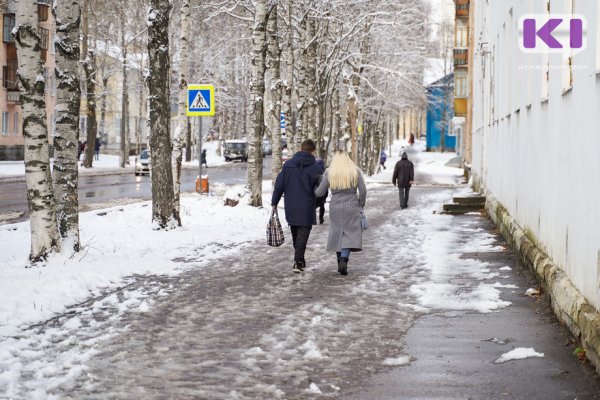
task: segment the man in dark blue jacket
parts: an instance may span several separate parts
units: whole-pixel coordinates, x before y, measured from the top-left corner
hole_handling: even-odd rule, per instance
[[[316,163],[314,153],[316,146],[313,140],[308,139],[302,142],[300,151],[284,164],[282,170],[277,177],[272,197],[272,206],[275,210],[281,198],[285,196],[284,204],[286,220],[290,226],[295,251],[293,271],[297,273],[303,271],[306,266],[304,255],[312,226],[316,221],[315,211],[316,201],[314,190],[318,184],[323,171]]]

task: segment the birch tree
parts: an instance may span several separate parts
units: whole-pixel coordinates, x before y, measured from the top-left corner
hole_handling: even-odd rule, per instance
[[[182,157],[182,149],[183,145],[181,135],[188,130],[188,122],[186,113],[187,99],[187,88],[188,82],[187,78],[189,67],[189,32],[190,0],[183,0],[181,11],[180,31],[180,55],[178,95],[178,121],[176,129],[174,133],[173,148],[173,166],[174,198],[174,206],[176,218],[180,220],[180,193],[181,179]]]
[[[150,128],[151,132],[150,143],[152,170],[151,178],[152,184],[152,219],[157,229],[168,229],[181,224],[174,208],[174,197],[172,167],[171,163],[172,149],[169,132],[170,124],[170,108],[169,99],[170,95],[169,80],[170,59],[169,54],[169,14],[171,7],[170,0],[151,0],[147,19],[148,27],[148,39],[149,73],[148,77]]]
[[[270,93],[269,118],[269,127],[272,146],[272,176],[273,184],[282,167],[281,129],[280,127],[281,105],[283,85],[280,68],[281,49],[279,43],[278,20],[278,7],[276,3],[269,15],[267,27],[268,41],[268,55],[267,59],[268,63],[267,68],[270,73]]]
[[[77,0],[64,0],[54,4],[53,13],[56,23],[56,64],[55,73],[58,84],[57,91],[57,100],[55,108],[56,124],[56,131],[54,139],[55,158],[54,165],[54,189],[57,202],[57,211],[58,225],[61,236],[69,241],[68,245],[76,251],[80,248],[79,234],[78,175],[78,137],[80,102],[79,58],[80,56],[79,39],[80,17],[81,13],[79,4]]]
[[[262,140],[264,133],[264,98],[265,86],[266,26],[268,15],[267,4],[267,0],[258,0],[253,1],[254,9],[254,22],[252,34],[252,75],[250,109],[250,134],[248,140],[247,188],[250,194],[250,205],[257,207],[262,207],[262,170],[263,166],[262,153]]]
[[[38,7],[36,2],[30,1],[19,1],[17,5],[16,24],[14,31],[18,57],[18,77],[23,118],[23,125],[25,174],[30,221],[31,237],[31,243],[30,260],[35,263],[46,259],[51,252],[60,250],[60,236],[58,230],[56,216],[56,207],[50,168],[48,136],[46,121],[44,90],[44,82],[40,48],[41,37],[38,33]]]
[[[85,168],[92,168],[95,148],[95,143],[97,135],[96,98],[96,66],[95,53],[89,50],[90,9],[92,5],[90,0],[81,0],[81,51],[80,58],[81,56],[82,77],[84,81],[85,97],[84,107],[87,120],[86,145],[83,164]]]

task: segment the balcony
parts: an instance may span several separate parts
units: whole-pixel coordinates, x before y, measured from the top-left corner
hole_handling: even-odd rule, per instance
[[[469,15],[469,10],[470,0],[455,0],[456,4],[456,16],[459,17],[468,17]]]
[[[14,92],[7,92],[7,103],[11,103],[16,104],[20,103],[20,92],[16,91],[12,91]]]
[[[466,66],[468,65],[468,49],[454,49],[453,51],[454,65],[455,67]]]

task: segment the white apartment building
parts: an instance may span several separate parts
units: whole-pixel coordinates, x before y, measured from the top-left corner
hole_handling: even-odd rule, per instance
[[[473,90],[473,174],[475,186],[494,196],[534,244],[551,258],[590,304],[600,310],[600,1],[562,0],[471,0],[471,11],[474,15],[474,56],[472,68]],[[563,54],[542,53],[528,54],[521,50],[519,44],[520,18],[526,14],[552,14],[583,15],[587,21],[587,48],[579,52],[570,49]]]

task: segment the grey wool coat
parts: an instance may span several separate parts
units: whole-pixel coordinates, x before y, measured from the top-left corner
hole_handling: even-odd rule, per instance
[[[365,206],[367,191],[364,180],[360,171],[358,172],[358,187],[344,190],[332,190],[332,196],[330,202],[329,212],[330,216],[330,226],[327,244],[326,251],[339,252],[344,248],[348,248],[352,251],[362,251],[362,230],[360,218],[360,210]],[[329,187],[328,175],[327,171],[323,176],[321,183],[315,190],[315,196],[321,197],[328,193]]]

